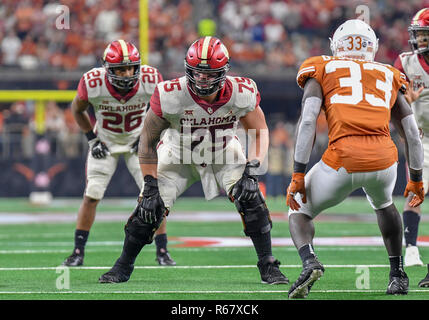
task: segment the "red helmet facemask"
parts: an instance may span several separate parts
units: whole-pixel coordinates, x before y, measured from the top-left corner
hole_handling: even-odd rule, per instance
[[[423,53],[427,54],[429,51],[429,8],[424,8],[419,11],[413,18],[410,26],[408,29],[410,35],[410,39],[409,41],[411,48],[414,53],[423,54]]]
[[[229,63],[229,54],[226,48],[218,38],[212,37],[204,37],[195,41],[188,50],[184,61],[187,81],[190,89],[199,96],[208,96],[220,90],[224,85],[226,78],[226,74],[230,68]]]
[[[110,43],[105,50],[103,58],[103,64],[107,71],[107,78],[112,85],[117,88],[126,90],[130,90],[137,84],[140,73],[140,56],[136,47],[132,44],[123,40],[117,40]],[[122,67],[127,67],[132,65],[134,69],[133,75],[128,77],[124,76],[115,75],[115,68]]]

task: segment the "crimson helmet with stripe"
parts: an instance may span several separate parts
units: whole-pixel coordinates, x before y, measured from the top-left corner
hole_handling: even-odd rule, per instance
[[[423,8],[417,12],[414,16],[408,29],[410,36],[409,42],[412,50],[416,53],[420,54],[429,52],[429,8]]]
[[[131,43],[120,39],[112,42],[106,47],[102,60],[107,72],[107,78],[112,85],[120,89],[131,90],[138,82],[140,71],[140,57],[138,49]],[[134,72],[132,76],[128,77],[119,76],[115,74],[114,69],[120,67],[125,67],[128,66],[134,66]]]
[[[192,43],[188,50],[184,61],[187,81],[190,88],[194,93],[200,96],[208,96],[223,88],[226,78],[226,74],[230,68],[229,63],[229,55],[228,51],[222,42],[216,37],[207,36],[199,39]]]

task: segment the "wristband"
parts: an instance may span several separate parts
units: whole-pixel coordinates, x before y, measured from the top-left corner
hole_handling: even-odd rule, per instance
[[[418,182],[422,181],[422,172],[420,169],[420,172],[415,173],[411,173],[410,171],[410,180],[414,182]]]
[[[94,139],[97,138],[97,135],[91,130],[86,133],[85,134],[89,142],[90,141]]]
[[[294,173],[305,173],[307,165],[307,164],[300,163],[296,161],[294,161]]]

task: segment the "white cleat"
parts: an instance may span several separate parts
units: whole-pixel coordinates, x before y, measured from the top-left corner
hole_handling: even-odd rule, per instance
[[[419,251],[417,246],[413,246],[409,245],[411,246],[406,247],[404,260],[404,264],[406,267],[411,266],[422,266],[424,265],[421,259],[420,258]]]

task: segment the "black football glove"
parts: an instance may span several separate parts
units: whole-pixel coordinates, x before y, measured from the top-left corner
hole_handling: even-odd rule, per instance
[[[136,141],[131,145],[130,153],[137,153],[138,151],[138,149],[140,137],[138,137]]]
[[[91,152],[92,156],[97,159],[102,159],[106,157],[110,153],[107,147],[104,142],[102,142],[98,137],[93,139],[88,142]]]
[[[260,162],[255,159],[247,163],[245,169],[242,176],[239,181],[235,184],[231,193],[232,200],[245,201],[249,201],[255,199],[259,195],[259,191],[258,180],[256,176],[250,174],[250,168],[257,168],[260,166]]]
[[[137,208],[137,216],[145,223],[158,227],[161,223],[165,213],[167,211],[165,207],[162,199],[160,196],[158,186],[157,179],[147,174],[144,178],[144,184],[143,195],[139,204]]]

